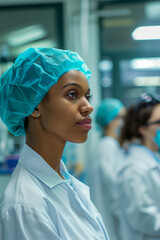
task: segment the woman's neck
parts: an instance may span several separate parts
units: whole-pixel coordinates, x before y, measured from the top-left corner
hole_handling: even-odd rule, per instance
[[[41,133],[36,134],[36,135],[32,133],[32,134],[27,133],[26,136],[26,144],[29,146],[41,156],[55,171],[59,174],[61,178],[63,178],[61,174],[60,173],[60,163],[62,156],[64,148],[66,142],[63,141],[57,137],[50,134],[39,134]]]
[[[144,141],[142,141],[142,145],[143,145],[148,148],[152,151],[154,152],[158,151],[158,148],[156,144],[155,143],[148,140],[149,141],[146,140]]]
[[[102,136],[109,136],[115,139],[117,139],[116,133],[115,130],[111,129],[107,128],[109,129],[106,128],[104,131],[104,135]]]

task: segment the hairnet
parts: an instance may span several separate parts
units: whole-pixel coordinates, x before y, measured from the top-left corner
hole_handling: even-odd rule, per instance
[[[68,50],[63,50],[51,48],[28,48],[26,51],[19,55],[15,62],[10,69],[1,76],[0,81],[0,116],[10,132],[16,136],[25,134],[24,123],[25,118],[31,114],[39,104],[43,98],[52,86],[57,83],[58,79],[65,73],[71,70],[76,70],[80,71],[85,75],[88,80],[91,75],[91,73],[87,66],[80,56],[76,53]]]
[[[102,127],[104,127],[110,123],[110,122],[116,118],[124,106],[120,100],[113,98],[109,98],[104,100],[103,100],[100,104],[97,109],[96,115],[96,119],[95,119],[97,123],[98,124]]]

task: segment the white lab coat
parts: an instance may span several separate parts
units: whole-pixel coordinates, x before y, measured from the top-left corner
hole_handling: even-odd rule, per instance
[[[119,199],[121,207],[120,219],[121,226],[120,224],[121,235],[123,240],[153,240],[160,239],[160,163],[158,163],[154,157],[153,153],[148,149],[142,146],[138,145],[130,145],[126,159],[126,160],[119,170],[118,177],[118,181]]]
[[[108,232],[110,239],[115,240],[119,240],[118,233],[118,221],[117,217],[118,207],[117,194],[114,189],[115,189],[115,183],[117,176],[116,177],[117,168],[123,159],[123,153],[117,141],[111,137],[105,136],[99,142],[89,161],[88,168],[88,184],[90,188],[91,199],[98,209],[102,216],[103,220]]]
[[[3,195],[0,204],[0,240],[83,240],[109,240],[103,222],[99,213],[90,200],[88,187],[69,174],[62,161],[61,162],[61,173],[65,179],[64,181],[47,163],[44,159],[29,147],[25,144],[19,162]]]

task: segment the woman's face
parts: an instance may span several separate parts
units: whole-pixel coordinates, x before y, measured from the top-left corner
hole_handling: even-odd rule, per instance
[[[40,116],[41,126],[46,133],[62,140],[63,141],[68,141],[77,143],[81,143],[86,141],[88,133],[91,128],[91,120],[90,115],[93,110],[93,108],[89,102],[90,96],[90,91],[87,79],[83,73],[79,71],[75,70],[71,70],[63,75],[63,76],[59,78],[58,82],[53,86],[50,89],[47,96],[47,100],[43,100],[38,107],[40,112]]]
[[[154,124],[149,124],[151,125],[147,126],[145,132],[144,130],[143,138],[149,141],[151,141],[152,144],[156,146],[156,145],[154,141],[154,137],[156,136],[156,130],[160,128],[160,124],[158,123]],[[160,120],[160,104],[159,104],[155,106],[153,110],[152,114],[149,120],[148,119],[148,123],[153,123],[159,120]]]

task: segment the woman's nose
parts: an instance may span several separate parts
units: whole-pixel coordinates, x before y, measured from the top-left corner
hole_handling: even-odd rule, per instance
[[[93,110],[93,108],[89,101],[86,99],[85,100],[81,106],[80,107],[80,111],[83,115],[83,113],[91,114]]]

